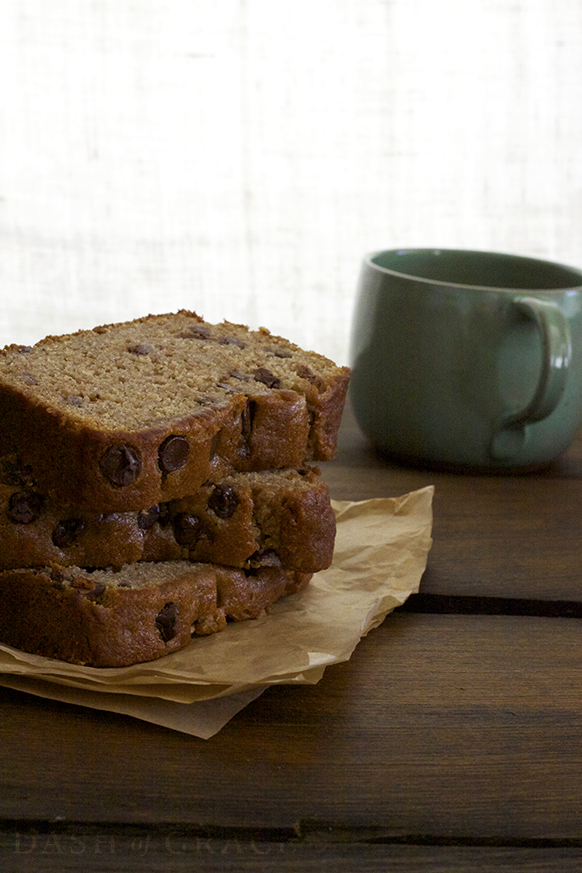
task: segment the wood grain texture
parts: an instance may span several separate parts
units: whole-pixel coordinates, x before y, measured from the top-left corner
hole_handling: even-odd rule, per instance
[[[475,871],[485,873],[579,873],[582,862],[582,850],[575,848],[539,848],[411,846],[344,841],[332,832],[321,840],[275,842],[247,836],[218,837],[185,833],[170,828],[163,833],[126,829],[111,830],[82,828],[66,833],[55,828],[42,834],[19,831],[0,833],[0,857],[3,873],[20,873],[24,870],[40,873],[67,873],[81,869],[89,873],[122,872],[143,870],[173,873],[190,873],[197,870],[206,873],[318,873],[329,870],[336,873],[401,873],[406,870],[418,873],[466,873]]]
[[[306,828],[336,827],[374,829],[377,838],[421,838],[493,841],[582,840],[580,786],[582,782],[582,627],[578,620],[512,617],[411,615],[397,612],[364,639],[348,663],[329,668],[315,687],[273,687],[230,722],[216,737],[204,742],[134,721],[1,691],[0,764],[4,785],[0,803],[0,818],[130,823],[145,825],[180,823],[196,827],[274,829],[291,836]]]

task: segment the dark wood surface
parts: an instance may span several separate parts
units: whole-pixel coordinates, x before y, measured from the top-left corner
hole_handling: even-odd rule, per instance
[[[317,686],[269,688],[210,740],[199,740],[137,720],[45,700],[0,688],[0,859],[3,870],[184,870],[483,871],[580,871],[582,863],[582,438],[550,470],[526,476],[472,476],[404,468],[379,457],[369,448],[348,411],[342,427],[338,457],[323,470],[334,498],[343,499],[394,496],[434,483],[434,542],[420,592],[363,640],[348,663],[328,668]]]

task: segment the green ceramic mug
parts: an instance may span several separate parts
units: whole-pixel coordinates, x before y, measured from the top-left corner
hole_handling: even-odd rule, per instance
[[[351,337],[351,398],[358,424],[376,447],[404,461],[427,465],[495,470],[528,469],[548,464],[569,446],[582,423],[582,271],[542,260],[506,254],[463,250],[403,249],[372,253],[363,260],[360,276]]]

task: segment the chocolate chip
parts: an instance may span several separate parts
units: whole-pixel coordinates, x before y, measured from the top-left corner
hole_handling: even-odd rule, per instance
[[[153,350],[151,346],[147,344],[140,343],[136,345],[128,347],[129,352],[138,356],[146,356],[152,353]]]
[[[82,407],[83,403],[83,398],[79,395],[68,395],[66,399],[67,403],[72,406],[77,407]]]
[[[292,357],[292,352],[284,349],[268,349],[267,352],[273,355],[278,358],[283,359],[287,359]]]
[[[219,518],[226,519],[231,517],[239,504],[239,499],[234,487],[227,485],[217,485],[214,489],[212,494],[208,501],[208,508],[212,510]]]
[[[250,442],[253,428],[253,424],[256,407],[256,401],[248,400],[241,414],[241,434],[238,447],[239,453],[244,457],[248,457],[251,452]]]
[[[137,522],[138,528],[145,531],[151,529],[158,520],[160,516],[160,509],[159,505],[155,505],[146,510],[139,511],[137,517]]]
[[[219,344],[232,345],[236,346],[241,349],[246,348],[246,344],[241,340],[236,337],[230,336],[226,336],[219,339]]]
[[[171,473],[183,467],[186,463],[190,449],[187,439],[185,437],[172,435],[167,438],[161,445],[158,452],[159,458],[159,466],[164,473]]]
[[[58,548],[63,549],[72,545],[85,528],[85,524],[83,520],[74,518],[64,520],[59,522],[53,531],[52,536],[53,544]]]
[[[295,369],[298,376],[301,378],[305,379],[315,386],[320,391],[324,391],[326,387],[325,380],[316,374],[306,365],[302,364],[298,364]]]
[[[182,546],[191,547],[206,533],[205,528],[201,519],[197,516],[186,512],[176,514],[173,520],[174,535],[178,544]]]
[[[176,623],[179,612],[178,606],[171,602],[166,604],[155,617],[155,625],[163,641],[167,642],[174,638],[176,634]]]
[[[20,380],[27,384],[34,386],[38,384],[38,381],[35,376],[27,372],[20,373]]]
[[[263,367],[259,367],[254,371],[253,376],[256,381],[264,384],[271,388],[280,388],[281,384],[280,379],[274,375],[271,371]]]
[[[114,485],[118,487],[125,487],[134,483],[138,478],[141,472],[142,467],[141,456],[137,449],[123,444],[122,446],[112,447],[107,450],[100,460],[99,464],[102,474]]]
[[[248,560],[249,568],[272,567],[280,567],[282,562],[274,550],[265,548],[257,550]]]
[[[201,326],[192,326],[178,334],[178,338],[190,338],[204,340],[211,340],[211,332],[209,327]]]
[[[102,582],[97,582],[94,587],[94,588],[86,592],[81,590],[81,594],[91,601],[95,601],[102,596],[106,589],[106,585]]]
[[[22,345],[18,347],[17,351],[22,354],[27,354],[31,352],[33,350],[31,346],[26,345]]]
[[[29,524],[37,520],[41,513],[44,499],[40,494],[30,491],[21,491],[11,495],[9,502],[8,513],[10,518],[14,523],[23,524]]]
[[[246,374],[239,371],[234,371],[234,370],[229,373],[230,377],[241,381],[248,382],[250,377]]]

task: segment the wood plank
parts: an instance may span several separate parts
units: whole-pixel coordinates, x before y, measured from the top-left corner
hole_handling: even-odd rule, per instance
[[[210,873],[248,873],[252,871],[286,873],[320,873],[321,869],[342,873],[390,873],[394,871],[417,873],[440,871],[463,873],[477,870],[482,873],[579,873],[582,865],[582,849],[561,847],[554,848],[467,846],[410,846],[336,841],[334,834],[317,841],[294,841],[276,842],[246,837],[219,838],[212,836],[181,833],[169,828],[166,832],[123,829],[97,830],[86,828],[68,832],[55,829],[43,833],[16,831],[0,834],[0,860],[4,873],[20,873],[24,870],[40,873],[53,873],[57,865],[60,873],[82,869],[88,873],[114,870],[118,873],[148,870],[172,873],[189,873],[200,870]]]
[[[0,770],[3,774],[0,818],[134,823],[141,824],[181,823],[199,827],[278,829],[286,838],[310,828],[371,828],[384,840],[411,836],[499,841],[582,839],[581,799],[582,771],[582,625],[577,619],[395,613],[363,640],[348,663],[329,668],[317,687],[272,687],[209,741],[200,741],[133,720],[45,701],[1,690]]]
[[[545,599],[581,602],[582,596],[582,436],[561,460],[544,472],[525,476],[478,476],[421,470],[399,466],[377,455],[366,442],[348,406],[342,425],[337,459],[322,466],[323,474],[335,499],[364,499],[399,495],[431,484],[435,486],[433,544],[421,590],[433,594]]]

